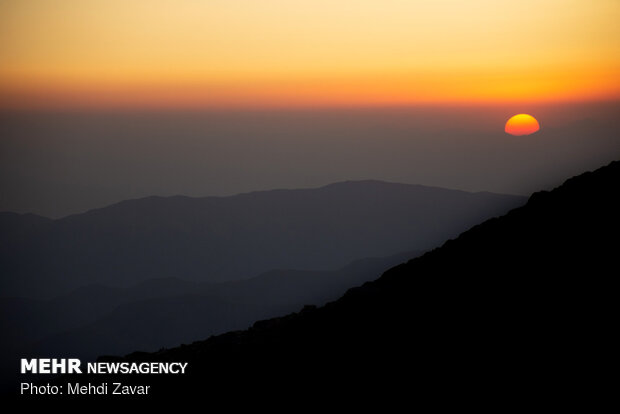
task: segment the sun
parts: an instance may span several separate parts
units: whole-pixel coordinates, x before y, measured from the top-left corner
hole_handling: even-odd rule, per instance
[[[505,127],[505,132],[511,135],[517,136],[530,135],[540,130],[540,126],[537,120],[532,116],[528,114],[518,114],[513,116],[506,122]]]

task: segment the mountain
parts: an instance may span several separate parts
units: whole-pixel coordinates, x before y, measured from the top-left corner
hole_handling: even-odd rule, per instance
[[[322,305],[341,296],[347,289],[373,279],[384,270],[417,254],[411,251],[383,258],[369,258],[356,261],[340,269],[328,271],[274,270],[247,280],[221,283],[199,283],[176,279],[159,279],[149,280],[128,288],[114,288],[98,285],[87,286],[50,300],[36,300],[20,298],[0,298],[3,337],[23,354],[76,356],[92,359],[103,353],[127,353],[137,349],[151,351],[194,341],[212,335],[248,327],[257,320],[297,311],[308,305]]]
[[[424,404],[487,407],[572,403],[581,398],[596,405],[587,392],[611,392],[613,385],[607,374],[615,351],[614,342],[618,236],[620,229],[620,161],[605,167],[570,179],[552,191],[533,194],[526,205],[476,226],[434,250],[385,272],[378,280],[348,291],[343,297],[320,308],[310,308],[279,318],[257,322],[249,330],[232,332],[191,344],[150,354],[134,353],[123,358],[107,357],[99,361],[187,361],[190,369],[186,375],[106,376],[79,376],[79,382],[121,380],[127,384],[150,384],[153,390],[148,398],[208,399],[209,404],[237,400],[276,404],[283,401],[333,404],[332,397],[350,403],[378,400],[385,407],[397,400],[418,406]]]
[[[372,181],[338,183],[315,189],[266,191],[227,197],[153,197],[126,201],[104,208],[55,220],[32,215],[0,214],[0,261],[3,270],[0,285],[3,297],[20,296],[34,298],[50,298],[84,285],[101,284],[116,287],[126,287],[150,279],[176,278],[204,282],[219,282],[243,279],[277,268],[318,270],[335,269],[361,257],[381,257],[408,250],[422,251],[433,247],[483,219],[500,214],[526,201],[521,197],[483,193],[473,193],[429,187]]]

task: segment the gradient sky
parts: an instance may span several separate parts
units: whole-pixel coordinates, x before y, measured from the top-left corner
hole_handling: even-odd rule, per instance
[[[0,211],[33,212],[56,218],[131,198],[155,195],[224,195],[263,189],[313,187],[344,180],[377,179],[468,190],[524,194],[553,187],[568,177],[602,165],[620,156],[620,0],[400,0],[0,0]],[[517,113],[530,113],[540,121],[540,132],[516,138],[503,132],[506,121]]]
[[[617,100],[620,96],[620,0],[532,0],[510,1],[484,0],[376,0],[313,0],[309,1],[271,0],[143,0],[20,0],[0,2],[0,108],[126,107],[251,107],[407,104],[411,103]]]

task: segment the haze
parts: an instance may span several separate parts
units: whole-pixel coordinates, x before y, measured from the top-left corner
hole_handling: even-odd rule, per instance
[[[504,133],[503,126],[509,116],[522,111],[520,107],[428,107],[263,111],[197,111],[44,113],[4,112],[0,118],[0,184],[1,188],[0,211],[30,212],[52,217],[59,217],[103,206],[126,199],[157,195],[225,195],[264,189],[314,187],[345,180],[374,179],[468,190],[527,195],[534,191],[553,187],[569,176],[616,159],[620,154],[617,113],[619,104],[531,106],[525,108],[541,121],[541,131],[526,137],[513,137]]]

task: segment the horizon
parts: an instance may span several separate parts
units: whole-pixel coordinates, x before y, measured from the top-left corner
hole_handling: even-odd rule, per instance
[[[348,180],[372,179],[463,190],[525,195],[557,185],[564,177],[615,159],[620,153],[617,135],[620,106],[619,3],[609,0],[589,1],[529,0],[513,4],[487,0],[461,1],[305,1],[293,3],[282,0],[258,3],[248,0],[202,2],[157,0],[148,3],[123,1],[23,0],[0,3],[0,186],[0,211],[30,212],[57,218],[126,200],[154,195],[221,196],[279,188],[310,188]],[[517,113],[531,114],[540,124],[540,132],[515,139],[504,134],[504,122]]]
[[[439,187],[474,192],[483,191],[527,196],[533,192],[552,188],[568,177],[620,158],[620,143],[617,136],[620,102],[579,103],[523,107],[517,104],[506,105],[412,106],[331,109],[243,110],[35,111],[0,111],[0,178],[3,192],[0,196],[0,211],[27,212],[57,218],[126,200],[151,196],[183,195],[192,197],[221,196],[280,188],[310,188],[348,180],[379,180]],[[512,137],[504,133],[504,124],[511,114],[529,111],[539,120],[542,130],[530,136]]]
[[[108,208],[124,202],[128,202],[139,201],[154,198],[158,199],[181,198],[196,200],[211,198],[228,198],[274,192],[285,192],[306,191],[321,190],[331,186],[358,184],[370,184],[375,183],[389,185],[420,187],[431,189],[442,190],[453,192],[461,192],[471,194],[489,194],[501,196],[518,197],[529,198],[529,195],[510,194],[485,191],[469,191],[460,189],[425,185],[424,184],[399,182],[382,180],[368,178],[364,179],[348,180],[332,182],[316,186],[302,187],[279,187],[256,190],[252,190],[245,192],[234,193],[227,195],[215,195],[191,196],[182,194],[160,195],[155,194],[136,198],[123,199],[119,201],[82,211],[59,217],[51,217],[29,212],[20,213],[12,211],[0,211],[1,214],[33,215],[53,220],[59,220],[70,217]]]
[[[60,217],[125,200],[153,195],[220,196],[278,188],[308,188],[346,180],[374,179],[464,190],[524,195],[558,185],[566,177],[611,161],[620,154],[617,136],[620,107],[620,3],[612,0],[527,0],[516,3],[479,0],[399,1],[230,1],[156,0],[149,2],[110,0],[24,0],[0,2],[0,211],[30,212],[49,217]],[[539,121],[540,132],[518,138],[504,134],[505,121],[519,113],[529,114]]]

